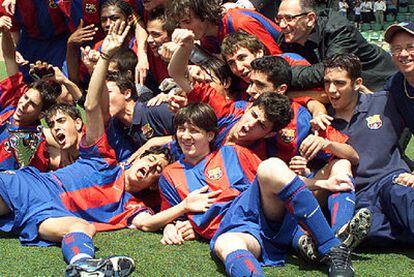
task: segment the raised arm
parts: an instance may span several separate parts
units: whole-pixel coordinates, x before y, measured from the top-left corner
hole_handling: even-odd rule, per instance
[[[78,27],[76,31],[68,38],[67,45],[67,51],[66,56],[68,72],[69,79],[75,83],[79,83],[79,65],[80,67],[79,58],[79,49],[81,44],[92,41],[97,30],[97,29],[93,24],[83,27],[83,20],[81,19]]]
[[[145,79],[146,79],[149,68],[149,64],[147,54],[147,50],[146,43],[148,35],[146,31],[143,27],[143,22],[138,21],[135,26],[135,34],[137,41],[137,49],[138,63],[136,67],[136,81],[140,83],[138,84],[144,85]]]
[[[193,89],[191,84],[186,77],[188,62],[191,52],[194,46],[194,34],[192,31],[185,29],[176,29],[172,35],[172,41],[178,44],[179,46],[173,55],[171,59],[169,64],[168,69],[169,74],[181,88],[185,93],[189,93]]]
[[[10,31],[12,24],[11,18],[7,16],[3,16],[1,17],[0,18],[0,30],[2,34],[2,47],[3,55],[5,63],[7,76],[12,76],[18,73],[19,71],[18,65],[16,62],[16,51],[15,47]]]
[[[101,95],[105,87],[107,73],[110,60],[112,56],[121,46],[131,28],[124,23],[118,20],[113,24],[111,26],[108,35],[106,36],[102,45],[102,52],[91,78],[85,103],[85,108],[87,121],[86,126],[86,144],[90,145],[94,143],[104,134],[105,128],[105,119],[100,104]]]

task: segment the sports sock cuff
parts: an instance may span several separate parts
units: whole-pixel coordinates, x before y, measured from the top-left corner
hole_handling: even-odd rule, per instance
[[[258,261],[251,252],[246,250],[240,249],[235,251],[234,251],[227,255],[225,262],[225,266],[228,276],[233,277],[240,277],[249,276],[253,277],[264,276],[260,263]]]
[[[64,236],[62,240],[62,253],[65,259],[68,263],[72,261],[74,257],[81,254],[86,255],[90,257],[94,257],[94,251],[95,251],[93,242],[92,238],[85,233],[81,232],[72,232]]]
[[[306,187],[306,185],[297,175],[293,180],[284,187],[278,194],[279,198],[283,201],[286,201],[291,198],[297,193],[301,190]]]
[[[227,255],[225,262],[226,264],[229,263],[233,262],[236,259],[238,259],[243,257],[252,256],[252,253],[250,251],[242,249],[241,249],[234,251]]]

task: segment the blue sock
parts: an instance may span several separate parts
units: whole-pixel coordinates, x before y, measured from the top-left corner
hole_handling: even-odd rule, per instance
[[[317,201],[301,179],[297,176],[281,191],[278,194],[281,200],[285,202],[285,206],[289,213],[291,213],[297,221],[304,229],[308,231],[316,243],[320,254],[326,254],[333,247],[337,246],[341,243],[334,235],[325,218]]]
[[[261,266],[258,261],[250,251],[244,250],[237,250],[228,254],[225,260],[225,266],[227,274],[232,277],[255,276],[264,276]]]
[[[92,238],[86,234],[82,232],[72,232],[64,236],[62,240],[62,251],[64,259],[68,263],[74,263],[74,262],[94,257],[94,246]]]
[[[354,191],[347,191],[343,192],[332,193],[328,198],[328,207],[331,217],[331,228],[334,233],[351,220],[354,214],[355,210],[355,205],[356,197]]]

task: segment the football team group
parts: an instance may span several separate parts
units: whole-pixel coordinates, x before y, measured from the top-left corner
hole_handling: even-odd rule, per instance
[[[385,32],[385,40],[390,46],[389,53],[365,40],[353,23],[332,9],[319,10],[314,0],[250,1],[190,0],[1,0],[0,17],[1,44],[7,76],[0,84],[0,231],[14,233],[23,245],[47,246],[58,245],[67,264],[65,276],[127,276],[135,270],[133,258],[123,255],[95,258],[94,235],[99,232],[130,228],[150,232],[162,232],[161,244],[180,245],[199,238],[209,240],[212,257],[221,262],[229,276],[264,276],[262,266],[282,266],[287,254],[292,252],[312,264],[327,264],[329,276],[354,276],[350,253],[361,244],[384,248],[397,244],[414,245],[414,183],[413,164],[404,154],[407,139],[414,130],[414,22],[392,24]]]

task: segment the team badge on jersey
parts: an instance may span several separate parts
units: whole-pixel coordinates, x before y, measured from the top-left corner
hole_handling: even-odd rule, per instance
[[[376,130],[382,127],[382,121],[379,114],[375,114],[377,115],[373,115],[366,118],[368,128],[374,130]]]
[[[220,167],[216,167],[216,168],[211,169],[207,171],[207,177],[211,180],[219,180],[223,175],[223,173]]]
[[[286,129],[282,129],[279,133],[280,137],[285,143],[289,143],[293,141],[295,138],[295,129],[291,129],[285,128]]]
[[[142,125],[141,131],[142,131],[144,136],[148,139],[149,139],[153,136],[154,132],[154,131],[150,125],[149,123],[148,123],[143,126]]]
[[[87,3],[85,6],[85,12],[88,13],[96,13],[97,11],[96,5],[91,3]]]
[[[55,9],[59,7],[58,6],[55,2],[55,0],[49,0],[49,8]]]

